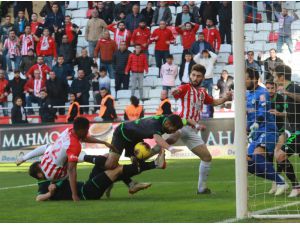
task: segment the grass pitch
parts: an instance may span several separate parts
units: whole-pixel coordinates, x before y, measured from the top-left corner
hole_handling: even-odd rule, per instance
[[[27,173],[27,169],[30,164],[25,164],[18,168],[13,164],[0,164],[0,222],[100,222],[104,223],[113,222],[218,222],[235,216],[235,191],[234,168],[234,160],[230,159],[214,159],[209,179],[208,185],[211,189],[213,193],[210,195],[196,195],[199,166],[199,160],[168,160],[167,170],[156,170],[148,171],[134,178],[135,180],[153,183],[151,187],[132,196],[128,194],[128,190],[123,183],[119,182],[115,184],[110,200],[104,197],[98,201],[81,201],[75,203],[71,201],[64,201],[56,202],[52,201],[44,202],[35,202],[35,198],[37,191],[37,185],[30,186],[28,185],[37,183]],[[274,197],[265,195],[264,198],[254,195],[257,209],[262,209],[268,206],[272,207],[274,202]],[[85,180],[91,170],[92,165],[88,164],[79,165],[78,172],[78,180]],[[257,187],[263,192],[270,187],[270,182],[259,179]],[[254,179],[251,178],[249,184],[253,185]],[[286,199],[282,196],[282,200]]]

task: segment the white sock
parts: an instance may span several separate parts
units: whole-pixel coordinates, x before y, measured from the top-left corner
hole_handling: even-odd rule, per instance
[[[208,176],[211,165],[211,162],[209,162],[201,161],[199,167],[199,174],[198,187],[198,191],[200,192],[204,191],[204,190],[206,187],[206,183]]]

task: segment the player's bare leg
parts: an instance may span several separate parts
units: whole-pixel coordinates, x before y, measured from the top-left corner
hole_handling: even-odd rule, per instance
[[[209,194],[211,193],[210,189],[207,188],[206,183],[211,165],[212,157],[205,144],[201,145],[200,145],[192,149],[191,151],[201,159],[201,162],[199,168],[198,190],[197,193],[200,194]]]

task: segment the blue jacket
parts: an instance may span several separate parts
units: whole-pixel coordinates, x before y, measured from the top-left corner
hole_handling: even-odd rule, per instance
[[[268,112],[271,108],[271,104],[270,97],[268,91],[264,88],[260,86],[259,86],[253,91],[247,91],[247,130],[249,131],[252,124],[257,123],[260,125],[254,134],[254,139],[258,138],[262,133],[271,132],[276,132],[277,130],[276,123],[274,115],[273,115]]]
[[[190,49],[190,50],[193,54],[194,55],[198,54],[200,51],[200,41],[195,41],[192,45]],[[214,52],[214,50],[208,42],[204,41],[203,40],[204,45],[204,49],[202,50],[206,49],[206,50]]]
[[[64,23],[64,18],[63,14],[59,12],[56,14],[53,13],[53,12],[49,14],[46,17],[44,27],[45,27],[49,28],[52,33],[54,30],[53,25],[57,26],[58,28],[62,28],[62,27]]]
[[[67,76],[71,76],[74,77],[74,71],[71,66],[70,64],[65,64],[65,63],[60,67],[58,66],[58,62],[54,67],[53,65],[52,71],[54,71],[56,75],[56,77],[64,81],[67,81]]]
[[[125,23],[126,29],[130,30],[131,33],[133,33],[134,29],[136,29],[138,27],[139,23],[144,17],[142,14],[138,13],[136,17],[131,13],[132,14],[127,15],[125,19]]]

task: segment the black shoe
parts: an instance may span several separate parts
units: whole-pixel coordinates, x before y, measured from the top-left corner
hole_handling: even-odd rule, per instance
[[[209,188],[205,188],[202,192],[197,191],[198,196],[199,195],[206,194],[211,194],[211,190]]]

